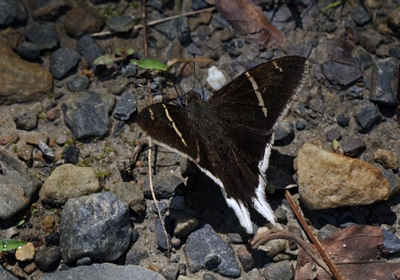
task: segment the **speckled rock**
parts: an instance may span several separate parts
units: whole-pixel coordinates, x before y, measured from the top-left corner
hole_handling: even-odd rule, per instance
[[[118,197],[108,191],[72,199],[65,204],[60,222],[60,246],[62,255],[65,263],[72,263],[84,257],[89,257],[92,262],[97,261],[113,261],[119,258],[128,247],[131,239],[131,223],[129,217],[129,209],[127,204]]]
[[[51,58],[50,61],[50,65],[49,69],[53,75],[56,79],[60,79],[65,76],[68,72],[78,65],[79,61],[80,61],[80,57],[79,53],[75,51],[68,48],[62,47],[54,52],[53,53]]]
[[[12,217],[20,211],[26,208],[30,203],[32,197],[36,195],[42,185],[42,183],[31,173],[16,160],[3,151],[0,151],[0,164],[2,167],[2,176],[0,176],[0,193],[2,194],[0,197],[0,222],[8,219]],[[2,226],[2,228],[6,228],[6,226]]]
[[[19,24],[24,23],[27,19],[29,15],[25,6],[22,1],[18,0],[5,0],[0,2],[0,26],[9,26],[13,24]]]
[[[324,209],[335,208],[343,206],[367,205],[387,198],[390,190],[390,184],[380,171],[369,163],[356,159],[350,158],[324,150],[315,145],[307,143],[303,145],[298,154],[298,174],[299,192],[301,200],[311,209]]]
[[[372,128],[373,126],[379,118],[380,116],[379,111],[376,107],[372,102],[364,102],[363,106],[357,111],[355,117],[360,126],[365,130],[368,129]]]
[[[188,262],[190,272],[194,273],[202,269],[209,268],[216,271],[223,276],[236,278],[242,274],[234,252],[232,248],[217,235],[215,233],[210,225],[205,225],[189,235],[187,240],[186,255]],[[213,259],[218,260],[218,262],[214,261],[211,263]]]
[[[31,63],[23,60],[4,43],[0,40],[0,53],[2,54],[0,57],[0,84],[2,85],[0,88],[0,105],[7,105],[15,103],[27,103],[31,102],[42,101],[46,95],[52,91],[53,87],[53,76],[48,70],[44,69],[37,63]]]
[[[374,160],[382,164],[385,169],[390,169],[397,170],[398,168],[398,159],[396,153],[392,151],[381,149],[377,149],[377,150],[374,155]]]
[[[30,110],[26,110],[22,112],[14,118],[14,122],[16,123],[17,128],[27,130],[32,130],[36,128],[38,123],[38,115],[37,113]]]
[[[71,164],[64,164],[64,165],[57,167],[44,183],[40,191],[39,195],[42,201],[43,202],[58,205],[62,205],[67,202],[68,199],[82,196],[97,192],[101,190],[98,180],[94,171],[91,167],[77,167]]]
[[[369,97],[371,101],[379,103],[383,105],[391,107],[396,104],[397,85],[398,73],[398,68],[399,60],[395,58],[385,58],[387,59],[378,60],[374,63],[372,67],[371,80],[371,89]]]

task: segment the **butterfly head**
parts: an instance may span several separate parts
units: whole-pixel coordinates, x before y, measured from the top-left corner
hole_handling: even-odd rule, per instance
[[[201,95],[197,92],[190,90],[192,91],[190,91],[186,93],[182,96],[181,95],[181,100],[182,106],[186,107],[188,105],[196,100],[201,99]]]

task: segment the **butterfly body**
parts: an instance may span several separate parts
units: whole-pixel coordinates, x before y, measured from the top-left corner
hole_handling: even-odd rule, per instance
[[[271,222],[276,222],[273,212],[265,198],[266,171],[273,141],[273,131],[276,125],[286,113],[296,95],[299,91],[306,76],[307,68],[307,62],[305,58],[293,56],[282,58],[262,64],[244,73],[229,83],[212,96],[207,102],[202,100],[196,92],[189,92],[186,97],[186,107],[180,107],[169,104],[154,104],[142,110],[138,116],[137,122],[141,128],[158,143],[167,147],[187,157],[197,164],[201,170],[219,185],[228,205],[233,208],[241,224],[249,234],[253,231],[248,208],[253,207]]]

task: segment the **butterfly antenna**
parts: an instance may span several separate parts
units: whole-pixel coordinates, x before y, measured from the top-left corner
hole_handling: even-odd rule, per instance
[[[180,95],[178,90],[177,89],[175,82],[173,85],[174,85],[174,88],[179,98],[181,98],[181,95]]]
[[[193,81],[194,79],[193,83],[193,87],[192,89],[194,92],[196,78],[195,71],[195,53],[193,53],[193,67],[194,65],[193,74]]]

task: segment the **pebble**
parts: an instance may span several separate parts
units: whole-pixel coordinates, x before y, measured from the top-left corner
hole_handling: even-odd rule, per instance
[[[294,137],[294,125],[290,122],[280,122],[276,127],[274,133],[275,141],[291,141]]]
[[[382,243],[384,248],[390,253],[396,253],[400,251],[400,240],[397,236],[390,232],[384,229],[382,229],[383,234],[384,238]]]
[[[121,66],[121,73],[123,77],[128,78],[136,77],[138,70],[138,66],[131,63],[128,63]]]
[[[45,241],[46,247],[57,246],[59,246],[60,239],[60,235],[59,232],[55,232],[45,236]]]
[[[94,39],[88,35],[84,35],[77,41],[75,49],[78,52],[84,57],[90,61],[92,61],[92,62],[97,58],[105,54],[105,52],[97,43]]]
[[[77,167],[71,164],[65,164],[56,168],[50,176],[46,180],[40,190],[39,195],[42,202],[57,205],[64,205],[69,199],[79,197],[100,191],[101,189],[94,170],[90,167]]]
[[[18,44],[17,52],[21,57],[27,60],[34,60],[38,58],[40,54],[40,48],[35,44],[34,43],[25,41],[19,45]]]
[[[87,76],[81,74],[77,74],[68,78],[66,82],[66,85],[69,90],[73,92],[81,91],[85,91],[89,86],[89,80]]]
[[[33,147],[28,145],[23,145],[19,147],[17,154],[18,158],[26,162],[32,159],[32,155]]]
[[[363,99],[363,96],[362,91],[364,89],[355,85],[346,90],[346,96],[350,99]]]
[[[388,181],[390,185],[391,189],[389,194],[389,198],[393,198],[397,196],[400,192],[400,182],[399,177],[395,175],[391,169],[385,169],[387,170],[383,170],[382,173]]]
[[[2,264],[0,267],[0,275],[2,275],[3,279],[6,280],[19,280],[19,278],[15,277],[12,273],[6,270],[3,266]],[[14,1],[16,0],[12,0]]]
[[[296,120],[296,129],[300,131],[305,129],[306,128],[306,124],[302,121],[298,120],[297,122]]]
[[[64,120],[66,125],[72,132],[76,139],[96,138],[95,137],[101,138],[108,134],[111,128],[111,122],[109,118],[111,111],[115,104],[115,97],[110,94],[101,94],[90,91],[85,91],[72,95],[67,102],[61,105],[64,115]]]
[[[170,203],[170,209],[173,210],[184,210],[185,208],[185,198],[182,196],[176,196],[174,197],[173,197]]]
[[[340,63],[335,61],[326,61],[322,66],[323,73],[327,79],[333,82],[337,83],[342,86],[346,86],[360,79],[363,75],[358,64],[349,65]]]
[[[74,267],[67,270],[54,273],[43,276],[40,280],[54,280],[77,279],[92,279],[101,280],[118,279],[133,280],[142,279],[161,280],[165,280],[165,278],[156,272],[145,268],[134,265],[121,266],[109,263],[105,263],[101,264],[93,264],[89,266],[84,266]]]
[[[334,140],[340,140],[342,136],[341,137],[341,133],[337,130],[335,129],[331,129],[333,130],[329,130],[326,134],[326,137],[329,142],[332,142]]]
[[[27,242],[27,244],[17,249],[15,253],[15,258],[19,261],[29,261],[34,259],[35,254],[35,250],[34,246],[32,242]]]
[[[384,41],[384,37],[377,31],[373,29],[368,29],[368,30],[362,33],[361,36],[360,44],[370,53],[373,54],[376,50],[378,46],[379,45]]]
[[[54,226],[55,222],[55,220],[53,216],[46,216],[42,221],[41,223],[44,230],[48,230],[52,228]]]
[[[59,43],[59,39],[57,31],[50,25],[46,24],[41,24],[30,28],[24,31],[24,35],[27,40],[35,44],[41,51],[44,50],[51,50],[57,47]]]
[[[237,256],[243,267],[244,271],[248,272],[249,271],[256,267],[256,263],[252,255],[252,250],[247,248],[246,245],[241,245],[237,250],[236,252]]]
[[[210,6],[206,1],[202,0],[193,0],[192,3],[191,7],[193,11],[204,9],[210,7]]]
[[[52,91],[53,87],[53,79],[52,75],[48,70],[41,68],[40,64],[28,62],[24,60],[2,41],[0,41],[0,68],[4,73],[8,73],[6,79],[2,77],[2,85],[0,88],[0,105],[6,104],[5,105],[17,103],[27,103],[39,101],[42,101],[44,97]]]
[[[364,130],[370,129],[378,120],[380,116],[379,110],[377,108],[372,102],[368,101],[364,102],[361,108],[355,113],[355,117],[357,122],[361,127]]]
[[[391,169],[395,171],[398,170],[399,165],[398,164],[398,159],[396,153],[392,151],[383,149],[377,149],[375,153],[374,154],[374,160],[379,163],[382,164],[385,169]]]
[[[0,151],[0,165],[3,170],[7,170],[9,172],[2,172],[0,179],[0,185],[2,185],[2,194],[0,197],[0,218],[7,226],[7,220],[13,217],[18,213],[29,206],[32,198],[38,193],[41,186],[42,186],[42,182],[38,180],[35,176],[16,160],[3,151]]]
[[[2,11],[2,15],[0,18],[0,26],[8,26],[12,25],[25,23],[28,18],[29,15],[27,10],[25,6],[22,1],[18,0],[2,0],[4,1],[0,1],[0,11]]]
[[[56,270],[62,258],[61,252],[59,247],[55,246],[51,246],[53,247],[47,247],[41,250],[37,251],[37,252],[34,259],[35,263],[40,270],[44,272],[52,272]]]
[[[389,14],[386,19],[387,25],[393,30],[398,33],[400,33],[400,7],[399,7],[390,13]]]
[[[332,225],[328,224],[327,224],[320,229],[318,233],[318,240],[321,241],[323,240],[334,233],[339,231],[340,229]]]
[[[160,218],[157,218],[155,221],[155,225],[157,241],[157,244],[161,249],[166,250],[167,250],[167,242],[164,229],[163,230],[162,224]],[[163,216],[162,218],[165,226],[165,230],[167,231],[169,242],[171,241],[171,237],[172,225],[169,216]]]
[[[128,182],[119,182],[115,184],[110,188],[111,192],[119,197],[128,204],[129,208],[137,215],[140,216],[144,214],[146,209],[146,204],[143,191],[136,185],[134,185]]]
[[[149,257],[147,252],[139,249],[135,249],[133,248],[129,250],[126,256],[126,265],[139,265],[141,260],[143,259],[147,259]]]
[[[75,51],[65,47],[62,47],[57,50],[53,52],[50,60],[50,65],[49,69],[50,71],[56,79],[60,79],[66,75],[66,74],[77,66],[80,60],[80,56],[78,52]]]
[[[40,141],[39,144],[39,149],[43,154],[44,157],[50,160],[53,160],[55,156],[54,155],[53,151],[50,148],[44,141]]]
[[[281,261],[276,263],[272,263],[265,268],[262,273],[265,278],[265,279],[274,280],[292,280],[294,276],[294,268],[291,262],[287,260],[283,261]]]
[[[157,199],[168,199],[174,196],[179,194],[180,190],[179,190],[184,184],[183,180],[181,178],[174,176],[169,176],[167,181],[165,178],[160,178],[159,176],[155,176],[153,179],[154,191]],[[152,199],[152,196],[150,188],[149,181],[146,179],[142,186],[142,190],[144,193],[146,199]]]
[[[187,17],[181,16],[175,22],[175,26],[179,42],[180,42],[183,47],[184,45],[184,47],[188,45],[192,42],[190,26],[189,26]]]
[[[35,263],[33,262],[32,262],[28,264],[23,268],[23,271],[29,275],[35,271],[37,267]]]
[[[341,146],[344,152],[344,155],[355,158],[361,155],[366,149],[366,145],[364,141],[359,137],[345,137],[341,142]]]
[[[112,32],[117,32],[115,33],[122,32],[128,32],[135,26],[134,17],[129,15],[122,15],[120,16],[114,17],[109,20],[106,25]]]
[[[118,100],[115,107],[113,111],[113,117],[119,120],[125,121],[129,119],[133,113],[137,110],[137,102],[135,97],[132,92],[131,94],[130,92],[123,95],[120,100]]]
[[[166,213],[168,209],[168,204],[166,202],[160,201],[162,202],[157,202],[158,206],[159,209],[162,215]],[[151,209],[157,216],[158,214],[158,212],[155,204],[154,201],[151,205]]]
[[[76,145],[73,145],[66,147],[63,152],[64,154],[64,163],[67,164],[71,164],[75,165],[78,163],[79,159],[80,151],[79,147],[75,146]]]
[[[350,119],[342,115],[339,115],[337,118],[337,122],[341,127],[345,127],[349,125]]]
[[[63,21],[63,25],[67,34],[74,38],[78,39],[82,37],[83,35],[92,33],[99,32],[104,24],[104,19],[100,13],[94,8],[87,6],[79,5],[68,12]]]
[[[29,110],[25,110],[25,111],[21,113],[13,119],[19,129],[28,130],[32,130],[36,128],[38,124],[38,117],[37,113]]]
[[[399,60],[395,58],[385,58],[387,59],[376,60],[372,66],[371,83],[371,89],[369,99],[374,102],[390,107],[393,107],[396,103],[397,85],[396,87],[398,72],[398,68]]]
[[[298,180],[300,197],[309,209],[326,209],[347,206],[367,205],[387,198],[390,190],[390,184],[379,170],[367,162],[356,159],[350,158],[324,150],[315,145],[307,143],[303,145],[298,154]]]
[[[358,26],[362,26],[369,22],[370,21],[370,17],[367,11],[360,5],[354,8],[352,14],[351,12],[351,16],[354,21]]]
[[[217,67],[213,66],[211,66],[208,71],[208,74],[207,81],[214,90],[218,90],[222,88],[227,82],[227,80],[223,74]]]
[[[168,21],[155,25],[155,27],[154,28],[159,32],[167,37],[167,39],[172,41],[173,40],[176,38],[176,30],[173,25],[173,22],[169,21]],[[154,16],[153,15],[152,20],[157,20],[166,18],[159,14],[156,15],[158,16]]]
[[[232,248],[215,233],[210,225],[206,225],[189,234],[186,244],[186,255],[190,272],[193,273],[206,268],[206,264],[207,256],[214,255],[219,256],[220,262],[218,266],[213,269],[214,270],[223,276],[236,278],[241,276],[241,271],[234,252]]]
[[[185,217],[180,217],[176,219],[174,225],[174,235],[177,236],[181,237],[185,237],[191,233],[192,231],[196,229],[199,224],[199,220],[195,218]]]
[[[46,117],[49,121],[53,121],[60,117],[61,113],[61,112],[60,108],[53,108],[49,110],[46,113]]]
[[[176,280],[178,276],[179,272],[179,266],[176,264],[168,264],[170,265],[166,265],[161,268],[159,273],[163,276],[164,276],[166,280]]]
[[[127,204],[118,197],[108,191],[71,199],[64,205],[63,214],[60,221],[60,246],[63,259],[66,264],[73,263],[83,257],[90,257],[92,262],[103,261],[113,261],[119,258],[129,246],[131,239],[131,225],[129,217],[129,209]]]
[[[39,20],[50,21],[54,20],[55,21],[69,10],[70,8],[71,3],[66,3],[63,1],[52,1],[48,2],[40,2],[38,3],[36,8],[33,12],[33,16],[35,20]]]

